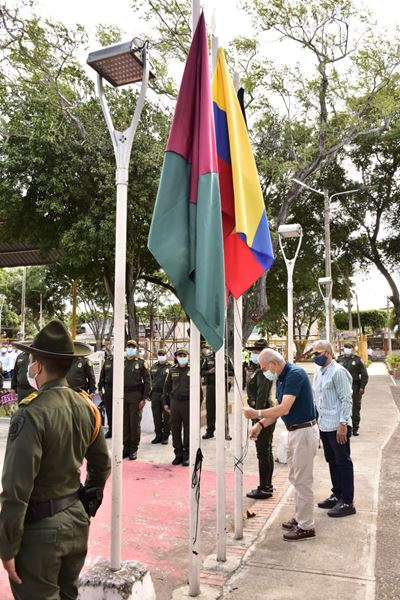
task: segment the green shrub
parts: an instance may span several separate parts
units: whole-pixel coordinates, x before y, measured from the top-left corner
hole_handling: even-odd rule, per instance
[[[391,369],[398,368],[400,368],[400,355],[396,355],[392,354],[393,355],[389,355],[386,357],[386,361]]]

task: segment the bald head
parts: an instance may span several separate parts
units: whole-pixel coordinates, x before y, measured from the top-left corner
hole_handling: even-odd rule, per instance
[[[259,363],[260,367],[264,370],[271,370],[274,372],[279,374],[283,369],[285,365],[285,361],[279,352],[269,348],[265,348],[267,349],[262,350],[259,356]],[[270,369],[271,364],[276,368]]]

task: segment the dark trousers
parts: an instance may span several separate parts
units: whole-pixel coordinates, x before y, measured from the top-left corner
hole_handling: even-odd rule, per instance
[[[215,430],[216,410],[216,390],[215,385],[207,385],[206,390],[206,412],[207,428],[207,432],[213,434]]]
[[[259,467],[259,486],[261,490],[273,492],[272,479],[274,468],[274,461],[272,449],[272,443],[275,426],[275,422],[273,424],[263,429],[256,440],[256,448]]]
[[[352,504],[354,496],[354,472],[352,460],[350,454],[350,439],[352,432],[352,428],[348,426],[348,438],[346,443],[342,445],[337,442],[336,435],[336,431],[324,432],[320,430],[320,436],[323,446],[325,459],[328,463],[329,467],[332,484],[332,492],[337,498],[348,504]]]
[[[169,413],[164,410],[162,400],[162,392],[152,391],[151,401],[151,405],[154,423],[156,437],[164,438],[165,439],[169,437],[170,433],[170,418]]]
[[[110,392],[106,391],[103,397],[104,406],[106,411],[107,419],[108,429],[111,434],[112,430],[112,391]]]
[[[174,450],[176,457],[180,457],[184,460],[189,459],[189,415],[190,405],[189,400],[185,401],[178,401],[171,398],[170,415],[170,419],[172,435],[172,439]]]
[[[142,411],[140,411],[138,406],[141,399],[140,397],[136,400],[124,401],[123,437],[123,445],[125,449],[131,452],[136,452],[139,446],[141,434],[141,430],[140,426],[142,417]]]
[[[360,422],[361,399],[362,398],[359,392],[359,384],[353,386],[353,390],[352,399],[353,403],[352,414],[353,429],[356,433],[358,431]]]

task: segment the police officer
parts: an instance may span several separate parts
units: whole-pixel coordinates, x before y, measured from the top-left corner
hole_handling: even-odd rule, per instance
[[[167,359],[166,349],[160,348],[157,354],[157,361],[151,366],[151,404],[155,429],[155,437],[151,443],[155,444],[159,443],[168,444],[168,440],[170,433],[170,418],[169,414],[164,408],[162,398],[163,389],[165,381],[170,369],[173,365]]]
[[[137,343],[133,340],[128,340],[126,347],[126,356],[124,366],[124,408],[123,431],[123,458],[129,457],[129,460],[136,460],[141,433],[140,425],[146,398],[148,398],[150,390],[150,376],[145,361],[138,356],[138,350]]]
[[[29,361],[29,352],[21,352],[17,357],[14,368],[11,383],[11,391],[16,393],[18,402],[19,403],[27,396],[36,390],[33,389],[29,383],[27,377],[27,373]]]
[[[173,445],[175,457],[171,464],[178,465],[189,466],[189,420],[190,398],[190,375],[189,354],[186,349],[180,348],[175,352],[175,356],[177,364],[171,367],[165,381],[162,398],[165,410],[170,413],[170,419]]]
[[[215,376],[215,353],[211,352],[210,348],[206,342],[202,342],[202,360],[200,369],[200,373],[206,386],[206,414],[207,424],[206,431],[202,437],[204,439],[209,439],[214,437],[216,413],[216,399]]]
[[[247,384],[246,388],[248,397],[247,400],[249,406],[258,410],[272,407],[273,403],[271,399],[271,395],[272,381],[267,379],[264,374],[258,363],[258,357],[262,349],[269,347],[265,339],[260,339],[247,349],[252,351],[251,360],[251,366],[248,371]],[[272,478],[274,467],[274,462],[272,450],[272,444],[275,422],[271,425],[266,427],[261,431],[256,440],[256,447],[259,471],[259,486],[246,494],[250,498],[262,500],[272,497],[273,493]],[[255,424],[257,420],[252,422]]]
[[[64,325],[57,321],[51,321],[37,335],[30,346],[25,342],[14,343],[17,347],[29,352],[29,379],[35,391],[23,399],[10,424],[3,469],[0,522],[0,556],[9,577],[14,597],[18,600],[44,600],[52,598],[77,599],[78,576],[86,558],[89,526],[88,514],[93,515],[101,502],[102,492],[110,470],[110,460],[101,427],[100,416],[97,409],[84,392],[79,393],[69,387],[65,377],[71,365],[72,356],[91,352],[84,344],[74,343]],[[85,484],[80,493],[80,469],[85,458],[87,462],[87,474]]]
[[[87,357],[74,357],[71,367],[67,375],[68,384],[74,389],[78,388],[84,390],[90,394],[93,395],[96,389],[96,385],[92,362]]]
[[[347,369],[351,375],[353,380],[353,392],[352,396],[353,402],[352,416],[353,430],[353,435],[358,437],[359,433],[360,416],[361,404],[361,398],[365,391],[365,388],[368,382],[368,373],[366,368],[360,357],[354,353],[354,345],[347,341],[344,345],[343,353],[337,358],[337,362]]]
[[[112,438],[112,402],[113,380],[113,358],[111,354],[106,354],[105,360],[102,366],[99,379],[98,390],[102,396],[107,417],[108,430],[105,436],[107,438]]]

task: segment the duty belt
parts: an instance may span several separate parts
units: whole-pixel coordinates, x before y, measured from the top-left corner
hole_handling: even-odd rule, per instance
[[[64,510],[72,505],[79,497],[78,492],[65,497],[55,499],[51,499],[47,501],[38,503],[33,502],[29,502],[25,518],[25,523],[28,524],[34,523],[42,519],[53,516],[55,514]]]
[[[293,431],[298,429],[310,427],[314,426],[316,423],[316,419],[311,420],[313,421],[302,422],[304,423],[295,424],[287,426],[287,430],[289,431]]]

